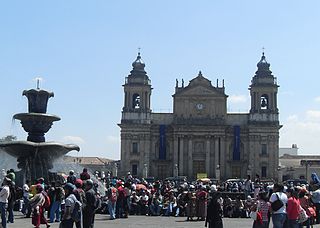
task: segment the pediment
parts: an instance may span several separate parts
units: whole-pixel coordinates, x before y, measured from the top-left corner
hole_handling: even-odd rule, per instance
[[[174,95],[175,97],[179,96],[200,96],[217,97],[226,97],[226,95],[214,87],[210,85],[211,86],[201,85],[189,85],[178,92]]]

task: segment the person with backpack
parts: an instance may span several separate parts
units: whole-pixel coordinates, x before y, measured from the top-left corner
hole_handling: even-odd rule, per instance
[[[86,202],[83,208],[83,228],[93,228],[94,226],[94,221],[95,213],[97,205],[97,201],[96,194],[93,188],[94,185],[92,180],[91,179],[87,179],[85,183],[85,192]]]
[[[73,224],[81,219],[81,204],[76,197],[73,192],[75,188],[75,186],[74,185],[70,183],[66,183],[64,187],[66,199],[65,200],[65,208],[63,216],[61,222],[61,227],[64,228],[73,228]]]
[[[83,189],[82,190],[83,182],[81,179],[76,179],[75,184],[76,187],[73,192],[76,197],[78,201],[80,201],[82,205],[85,205],[86,202],[85,193]],[[81,228],[82,226],[82,222],[81,224],[82,217],[81,218],[79,221],[76,221],[76,228]],[[82,214],[80,215],[82,216]]]
[[[114,220],[116,217],[115,213],[117,200],[118,195],[118,191],[111,183],[110,186],[107,191],[108,209],[110,216],[110,220]]]
[[[14,223],[14,217],[13,210],[16,198],[16,194],[15,183],[14,181],[10,181],[8,185],[9,187],[10,192],[8,200],[8,205],[7,209],[8,213],[8,218],[7,222],[10,223]]]
[[[7,227],[6,212],[6,208],[8,203],[8,199],[10,195],[10,190],[8,185],[11,181],[12,180],[6,177],[5,177],[2,184],[0,194],[0,209],[1,217],[2,223],[1,221],[2,227],[2,228],[6,228]]]
[[[36,188],[36,193],[33,198],[30,199],[29,203],[32,209],[32,224],[37,228],[39,228],[41,224],[46,224],[46,227],[49,228],[50,226],[47,221],[47,220],[44,215],[45,208],[48,208],[50,205],[50,199],[47,194],[43,191],[43,188],[41,184],[37,184],[35,190]]]
[[[51,188],[52,188],[49,195],[51,195],[51,199],[50,218],[50,223],[56,222],[60,222],[61,206],[62,201],[64,198],[64,192],[61,186],[54,186],[57,184],[53,184]]]
[[[288,201],[287,195],[283,192],[284,187],[283,185],[279,183],[275,183],[273,188],[273,192],[269,200],[271,204],[272,212],[272,217],[273,227],[276,228],[283,228],[285,227],[285,223],[287,219],[286,205]]]

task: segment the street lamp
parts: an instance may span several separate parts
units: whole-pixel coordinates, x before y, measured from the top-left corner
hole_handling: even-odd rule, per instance
[[[174,176],[177,177],[178,175],[178,164],[174,164]]]
[[[114,175],[116,178],[118,175],[118,165],[116,162],[114,165],[115,170]]]
[[[144,177],[147,178],[148,176],[148,168],[146,162],[144,165]]]

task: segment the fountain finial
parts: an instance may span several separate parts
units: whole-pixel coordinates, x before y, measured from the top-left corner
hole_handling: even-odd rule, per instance
[[[42,81],[42,78],[41,77],[37,77],[35,78],[36,82],[36,86],[37,90],[40,90],[40,81]]]

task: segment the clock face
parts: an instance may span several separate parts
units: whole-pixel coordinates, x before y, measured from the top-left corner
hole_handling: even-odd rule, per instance
[[[196,106],[196,107],[198,110],[202,110],[204,107],[205,106],[201,103],[197,103]]]

